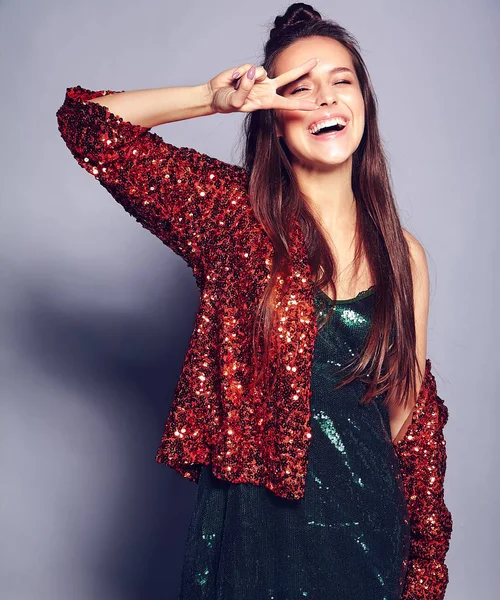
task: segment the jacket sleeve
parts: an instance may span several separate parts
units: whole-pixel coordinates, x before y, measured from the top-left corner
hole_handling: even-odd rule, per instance
[[[444,501],[444,482],[446,467],[446,443],[443,433],[443,429],[448,419],[448,410],[443,401],[437,394],[435,379],[431,372],[431,362],[427,358],[424,376],[411,422],[404,437],[393,445],[399,458],[401,473],[406,494],[411,529],[409,558],[404,590],[400,600],[442,600],[445,596],[448,579],[448,569],[445,563],[445,557],[449,547],[452,529],[452,516]]]
[[[185,260],[192,269],[200,288],[210,245],[219,243],[238,201],[246,191],[247,177],[243,168],[228,164],[190,148],[173,146],[145,127],[135,125],[111,112],[103,105],[86,101],[116,91],[93,91],[77,86],[67,88],[64,103],[56,113],[59,131],[67,146],[79,164],[96,178],[105,189],[140,223]]]

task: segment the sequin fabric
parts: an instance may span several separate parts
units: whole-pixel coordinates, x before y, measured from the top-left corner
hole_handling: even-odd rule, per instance
[[[281,355],[275,360],[275,385],[251,386],[250,353],[251,329],[256,308],[270,273],[272,246],[250,207],[248,195],[248,175],[245,170],[188,148],[172,146],[146,128],[131,123],[100,105],[86,100],[116,92],[109,90],[93,91],[78,86],[67,89],[65,100],[57,112],[58,130],[75,159],[141,224],[186,261],[193,272],[200,291],[199,308],[156,458],[192,481],[198,482],[202,465],[210,465],[213,475],[228,482],[262,485],[283,499],[296,500],[304,497],[309,445],[312,437],[310,404],[313,349],[318,330],[315,315],[313,282],[301,229],[296,218],[290,230],[292,265],[290,274],[280,279],[275,301],[280,314]],[[446,454],[442,431],[445,407],[436,392],[430,363],[427,359],[425,375],[410,428],[404,438],[394,447],[401,459],[401,471],[408,493],[413,537],[408,583],[403,599],[440,599],[448,576],[443,561],[452,520],[442,500]]]
[[[404,437],[394,444],[399,460],[411,522],[411,540],[408,570],[402,600],[440,600],[444,598],[449,578],[445,557],[449,548],[453,524],[452,516],[444,501],[444,484],[447,458],[446,445],[443,429],[448,420],[448,409],[437,393],[436,381],[431,371],[431,361],[427,358],[424,378],[410,424]]]
[[[334,303],[319,291],[315,300],[318,319],[326,312],[332,313],[329,321],[320,329],[315,341],[311,387],[311,412],[312,436],[308,454],[305,495],[300,500],[286,500],[276,496],[263,486],[230,483],[216,478],[207,466],[202,467],[195,507],[189,529],[178,600],[271,600],[298,600],[306,598],[313,600],[399,600],[403,589],[409,548],[410,526],[398,460],[393,447],[387,410],[379,401],[362,406],[360,399],[365,389],[359,380],[335,390],[341,379],[340,369],[359,352],[371,325],[375,291],[370,290],[351,300]]]

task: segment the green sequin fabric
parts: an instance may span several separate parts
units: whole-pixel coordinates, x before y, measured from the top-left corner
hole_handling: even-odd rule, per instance
[[[319,329],[315,342],[311,387],[311,423],[312,433],[304,499],[289,500],[277,496],[263,486],[230,483],[216,478],[207,465],[202,467],[195,507],[189,528],[178,600],[377,600],[399,600],[402,593],[409,549],[410,531],[408,514],[397,458],[393,448],[387,411],[378,399],[367,405],[359,403],[365,388],[362,382],[356,381],[338,390],[334,389],[340,380],[339,369],[359,353],[370,327],[375,295],[374,286],[350,300],[333,301],[321,291],[316,292],[315,306],[318,323],[327,311],[333,311],[329,321]]]

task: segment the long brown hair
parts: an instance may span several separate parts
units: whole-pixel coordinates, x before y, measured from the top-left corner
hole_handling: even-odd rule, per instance
[[[359,355],[349,363],[349,373],[338,387],[343,386],[357,378],[368,384],[362,401],[366,403],[385,393],[384,403],[394,402],[406,405],[409,397],[415,393],[416,343],[412,280],[409,248],[402,229],[390,181],[386,157],[380,137],[377,116],[377,99],[357,42],[349,32],[336,22],[322,19],[321,15],[308,4],[294,2],[283,15],[276,18],[264,51],[262,65],[270,77],[274,77],[276,60],[281,52],[297,40],[312,36],[325,36],[339,42],[350,52],[365,103],[365,128],[361,142],[353,155],[352,187],[356,203],[355,259],[354,264],[357,269],[364,254],[376,287],[376,293],[371,330]],[[290,267],[289,240],[291,224],[296,217],[303,233],[315,286],[333,285],[335,301],[336,264],[320,225],[311,211],[300,190],[291,165],[289,151],[275,131],[276,115],[275,110],[262,110],[248,113],[244,121],[245,144],[242,162],[250,175],[249,192],[252,208],[270,239],[274,249],[270,277],[258,305],[253,331],[254,383],[261,380],[274,357],[271,352],[274,326],[278,317],[273,300],[275,284],[283,271],[288,272]],[[262,339],[262,358],[258,360],[260,339]]]

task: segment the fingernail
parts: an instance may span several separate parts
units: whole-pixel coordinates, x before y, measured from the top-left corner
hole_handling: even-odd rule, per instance
[[[255,66],[252,66],[247,73],[247,76],[249,80],[253,79],[255,75]]]
[[[236,79],[240,75],[239,71],[234,71],[232,75],[232,79]]]
[[[241,78],[239,79],[238,80],[235,85],[235,89],[236,91],[239,87],[241,83]]]

